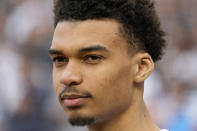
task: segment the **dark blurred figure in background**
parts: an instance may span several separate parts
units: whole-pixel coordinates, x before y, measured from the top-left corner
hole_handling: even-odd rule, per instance
[[[70,128],[62,114],[61,110],[52,89],[51,78],[51,64],[48,57],[48,51],[51,41],[53,29],[53,25],[52,0],[1,0],[0,3],[0,106],[0,131],[29,131],[33,130],[42,131],[43,129],[54,131],[78,131],[87,130],[84,128]],[[196,15],[197,9],[197,0],[155,0],[156,6],[162,20],[162,25],[167,33],[167,40],[168,46],[164,58],[158,63],[157,68],[145,83],[145,96],[146,102],[151,111],[152,115],[159,126],[174,131],[197,131],[197,100],[197,83],[196,79],[197,73],[197,19]]]

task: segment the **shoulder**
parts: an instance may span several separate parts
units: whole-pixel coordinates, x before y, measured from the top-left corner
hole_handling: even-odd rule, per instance
[[[161,129],[163,130],[159,130],[162,131],[169,131],[165,129]]]

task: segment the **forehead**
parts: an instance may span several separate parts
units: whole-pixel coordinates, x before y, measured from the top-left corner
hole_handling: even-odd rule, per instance
[[[113,47],[111,46],[121,47],[123,42],[125,42],[124,38],[120,36],[120,24],[117,22],[113,20],[88,20],[84,21],[63,21],[58,23],[55,30],[53,39],[52,44],[52,48],[62,48],[62,46],[70,48],[74,48],[77,46],[84,46],[94,44],[103,44],[106,46]]]

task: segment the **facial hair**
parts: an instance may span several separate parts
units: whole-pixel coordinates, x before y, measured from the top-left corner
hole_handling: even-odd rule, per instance
[[[69,120],[70,124],[74,126],[84,126],[89,125],[95,122],[95,118],[93,117],[86,117],[78,115],[76,115],[69,118]]]
[[[93,117],[83,116],[79,114],[73,114],[73,116],[71,116],[68,120],[71,125],[76,126],[84,126],[89,125],[95,122],[95,118]],[[92,96],[89,92],[80,90],[75,87],[64,87],[64,89],[59,93],[59,97],[61,100],[61,96],[67,93],[74,93],[82,95],[86,95],[87,96],[92,97]],[[81,107],[70,107],[68,108],[73,110],[77,109]]]

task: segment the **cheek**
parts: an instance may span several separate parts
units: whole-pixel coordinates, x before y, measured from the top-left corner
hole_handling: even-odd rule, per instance
[[[58,95],[58,94],[60,91],[59,92],[60,88],[59,90],[60,84],[60,79],[59,81],[60,77],[60,73],[58,73],[54,68],[53,70],[53,87],[57,95]]]
[[[130,96],[132,92],[132,85],[130,74],[128,73],[128,69],[124,68],[120,68],[116,70],[109,70],[108,74],[106,74],[104,79],[103,80],[104,82],[102,87],[105,87],[102,89],[104,94],[108,99],[108,100],[113,103],[109,103],[112,104],[115,102],[118,103],[118,102],[122,102],[126,101],[123,99],[130,97]]]
[[[109,66],[109,68],[105,67],[105,69],[94,71],[93,75],[94,76],[89,78],[89,86],[91,86],[91,92],[92,92],[95,99],[94,98],[94,103],[93,103],[96,110],[102,112],[113,112],[113,111],[117,112],[117,111],[127,107],[131,102],[132,90],[132,80],[131,75],[127,72],[129,71],[129,67],[125,66],[126,67]]]
[[[128,92],[128,90],[132,89],[132,76],[129,72],[130,68],[130,66],[121,66],[111,65],[107,67],[106,67],[103,69],[98,71],[98,74],[96,70],[94,77],[95,79],[95,85],[100,87],[97,88],[100,89],[101,93],[104,93],[105,96],[105,94],[108,96],[112,95],[115,96],[112,94],[119,94],[124,92]],[[96,88],[95,90],[97,90]],[[107,94],[105,93],[109,93]]]

